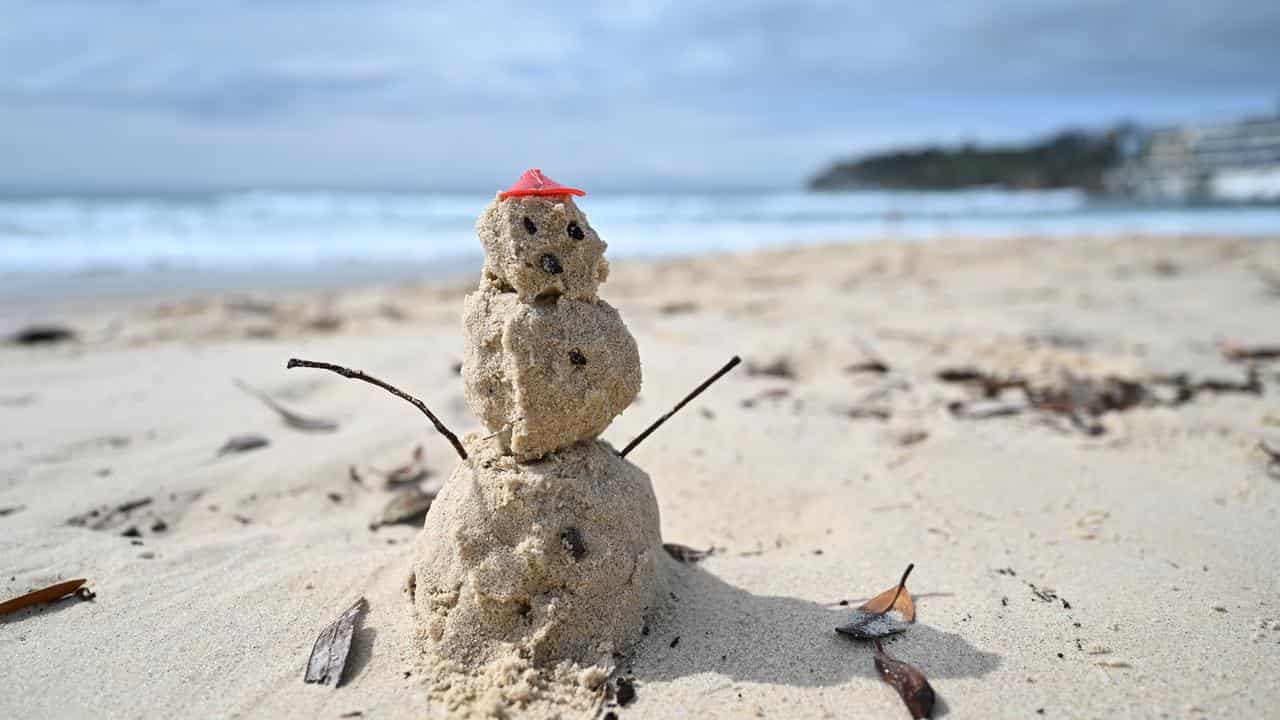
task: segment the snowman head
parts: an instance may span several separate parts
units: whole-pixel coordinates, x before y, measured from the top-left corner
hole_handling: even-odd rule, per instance
[[[603,255],[606,247],[569,194],[547,195],[499,195],[485,210],[477,222],[477,231],[485,252],[484,281],[502,292],[516,292],[521,302],[557,299],[560,295],[571,299],[595,301],[598,286],[607,278],[608,267]]]

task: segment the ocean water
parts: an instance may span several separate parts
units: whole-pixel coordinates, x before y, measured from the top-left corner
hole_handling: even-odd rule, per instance
[[[122,275],[136,279],[172,273],[208,273],[225,277],[241,273],[270,273],[274,276],[446,271],[476,266],[480,252],[472,224],[491,196],[487,193],[288,191],[267,190],[179,194],[0,194],[0,283],[35,285],[60,277]],[[1128,232],[1151,233],[1211,232],[1264,235],[1280,233],[1280,207],[1152,207],[1096,202],[1075,191],[1013,192],[998,191],[814,193],[784,190],[747,192],[595,193],[578,200],[615,258],[680,254],[804,243],[892,238],[919,239],[961,234],[991,236]]]

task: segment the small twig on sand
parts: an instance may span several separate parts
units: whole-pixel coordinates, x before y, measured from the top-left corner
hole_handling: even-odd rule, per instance
[[[468,456],[465,449],[457,436],[446,427],[429,409],[422,401],[383,381],[368,375],[364,372],[325,362],[301,360],[296,358],[290,358],[287,363],[287,369],[302,367],[328,370],[349,379],[355,379],[375,385],[412,404],[416,407],[430,420],[437,431],[447,438],[461,459],[466,460]]]
[[[639,444],[677,412],[741,362],[741,358],[735,355],[732,359],[714,374],[698,386],[681,400],[674,408],[659,418],[619,452],[620,456],[624,457]]]

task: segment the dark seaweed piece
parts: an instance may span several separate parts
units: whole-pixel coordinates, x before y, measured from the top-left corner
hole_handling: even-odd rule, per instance
[[[897,620],[884,614],[870,612],[860,609],[856,609],[850,622],[835,628],[836,632],[860,640],[869,640],[881,638],[896,634],[902,633],[910,627],[910,623]]]
[[[238,379],[234,379],[234,383],[237,387],[256,398],[279,415],[288,427],[305,432],[332,432],[338,429],[338,423],[328,419],[303,416],[282,406],[267,394]]]
[[[349,379],[355,379],[375,385],[412,404],[430,420],[437,431],[447,438],[461,459],[466,460],[468,456],[464,447],[456,435],[445,426],[429,409],[421,400],[379,379],[360,371],[325,362],[300,360],[296,358],[290,358],[286,365],[287,369],[302,367],[328,370]]]
[[[75,340],[77,336],[74,330],[64,326],[54,325],[31,325],[15,332],[9,338],[9,343],[26,346],[52,344]]]
[[[536,234],[537,228],[533,221],[526,216],[522,219],[523,226],[527,233],[531,235]]]
[[[687,564],[699,562],[714,553],[714,547],[704,551],[679,544],[673,543],[664,543],[663,548],[669,556],[678,561]]]
[[[788,357],[782,356],[767,363],[748,362],[746,366],[747,375],[778,378],[783,379],[793,379],[797,376],[792,362]]]
[[[1260,345],[1248,346],[1232,344],[1226,344],[1221,347],[1221,354],[1227,360],[1233,362],[1251,362],[1280,360],[1280,345]]]
[[[366,599],[362,597],[352,606],[340,615],[338,619],[321,631],[313,647],[304,675],[304,683],[332,684],[335,688],[341,685],[353,635],[367,606]]]
[[[546,253],[541,256],[539,260],[540,267],[546,272],[553,275],[557,275],[563,273],[563,267],[560,261],[554,254]]]
[[[571,221],[566,228],[566,232],[569,237],[575,240],[581,240],[585,237],[584,233],[579,224],[575,221]]]
[[[875,644],[874,665],[883,680],[897,691],[914,720],[918,720],[931,717],[936,701],[936,695],[923,673],[913,666],[890,656],[884,649],[880,641],[876,639]]]
[[[878,359],[871,359],[847,365],[843,371],[847,374],[854,374],[868,372],[879,374],[883,374],[889,372],[890,368],[886,363]]]
[[[270,442],[267,437],[257,434],[241,434],[230,438],[221,446],[217,452],[218,456],[234,453],[242,453],[268,446]]]
[[[636,695],[636,691],[633,682],[625,678],[620,677],[615,680],[616,688],[615,698],[618,704],[624,707],[634,701]]]
[[[574,561],[579,561],[587,555],[588,551],[580,532],[576,527],[568,527],[560,532],[560,539],[563,547],[570,555]]]
[[[1275,446],[1264,439],[1257,445],[1267,458],[1266,470],[1273,478],[1280,479],[1280,446]]]

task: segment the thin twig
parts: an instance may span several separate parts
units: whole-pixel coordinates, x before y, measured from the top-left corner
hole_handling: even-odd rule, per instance
[[[662,416],[647,428],[619,452],[620,456],[624,457],[639,444],[677,412],[704,391],[711,385],[741,362],[740,357],[735,355],[730,361],[686,396],[671,410]]]
[[[375,385],[412,404],[420,410],[432,423],[436,430],[447,438],[461,459],[466,460],[468,456],[465,449],[457,436],[446,427],[429,409],[422,401],[383,381],[359,371],[326,362],[310,361],[292,358],[287,361],[287,369],[302,367],[328,370],[349,379],[356,379]]]

